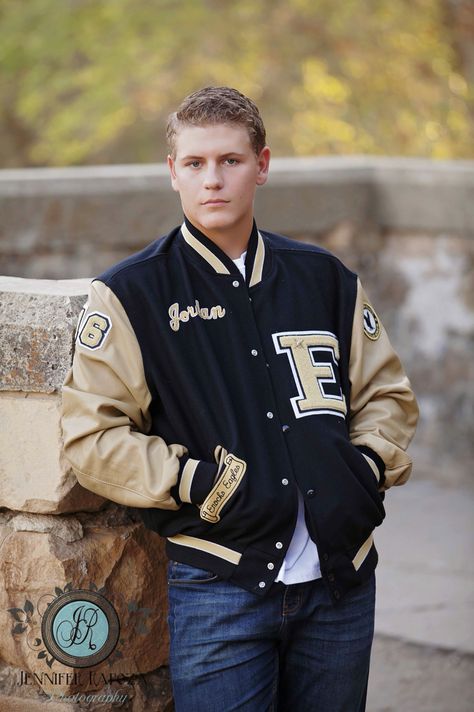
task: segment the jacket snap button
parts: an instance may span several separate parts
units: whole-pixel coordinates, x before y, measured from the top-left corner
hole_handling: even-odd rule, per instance
[[[234,280],[232,284],[233,284],[234,287],[238,287],[240,285],[239,281],[235,280]]]
[[[266,585],[266,583],[262,581],[260,583],[259,581],[259,586],[260,588],[264,588]]]
[[[256,356],[258,355],[258,351],[256,349],[252,349],[251,352],[252,356]]]
[[[282,542],[276,542],[275,546],[276,546],[277,549],[281,549],[283,546]]]
[[[288,425],[283,425],[282,427],[282,431],[286,433],[287,432],[290,430],[290,426]]]
[[[266,415],[267,415],[267,418],[272,419],[273,417],[273,413],[269,411]]]
[[[274,564],[270,562],[270,563],[267,564],[267,568],[270,570],[273,570],[274,568]]]
[[[313,489],[309,489],[306,494],[308,498],[313,498],[315,495],[315,490]]]
[[[287,486],[289,482],[287,478],[283,478],[281,481],[283,485]]]

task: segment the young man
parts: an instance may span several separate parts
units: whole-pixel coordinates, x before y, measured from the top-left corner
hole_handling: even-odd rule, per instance
[[[291,710],[295,712],[357,712],[364,709],[374,620],[376,551],[371,533],[382,522],[384,489],[407,480],[412,465],[405,451],[416,427],[417,407],[408,380],[380,322],[357,277],[327,251],[257,229],[253,216],[254,191],[268,179],[270,152],[256,104],[232,88],[205,88],[187,97],[168,123],[171,184],[181,197],[184,224],[95,279],[78,326],[75,358],[63,391],[63,429],[66,454],[82,486],[116,502],[139,508],[146,525],[166,538],[169,568],[170,665],[177,712]]]

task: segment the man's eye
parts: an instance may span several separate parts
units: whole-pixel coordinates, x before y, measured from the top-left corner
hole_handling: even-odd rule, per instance
[[[225,161],[230,165],[236,165],[238,163],[237,159],[229,158]]]
[[[200,167],[200,161],[196,160],[188,163],[187,165],[190,166],[194,168],[196,168]]]

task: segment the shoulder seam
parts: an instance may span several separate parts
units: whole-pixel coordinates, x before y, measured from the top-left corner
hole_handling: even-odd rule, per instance
[[[310,244],[312,243],[302,243],[306,246],[317,248],[314,250],[290,246],[282,246],[270,245],[273,252],[287,252],[298,253],[306,255],[311,255],[315,257],[328,259],[335,263],[345,271],[358,278],[358,274],[342,262],[340,258],[324,248]]]
[[[125,265],[116,271],[112,273],[110,277],[108,277],[106,281],[99,276],[95,277],[92,281],[101,281],[107,286],[117,277],[122,273],[137,267],[143,264],[143,263],[150,262],[166,257],[168,253],[163,253],[155,255],[149,257],[145,257],[137,261],[132,264]]]

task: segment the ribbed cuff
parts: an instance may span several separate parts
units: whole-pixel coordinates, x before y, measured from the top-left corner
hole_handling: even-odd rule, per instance
[[[180,459],[180,469],[178,475],[178,483],[174,490],[173,494],[179,503],[187,503],[202,504],[211,490],[218,471],[218,465],[216,464],[190,458],[186,455]]]
[[[381,457],[369,447],[364,445],[357,445],[356,447],[362,454],[371,459],[374,463],[379,473],[379,488],[383,487],[385,480],[385,464]]]

